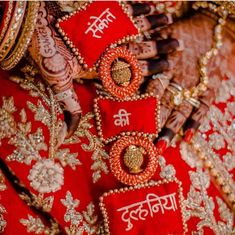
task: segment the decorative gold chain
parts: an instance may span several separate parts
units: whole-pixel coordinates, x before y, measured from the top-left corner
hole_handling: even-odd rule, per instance
[[[222,11],[223,7],[221,6],[217,6],[211,3],[212,4],[210,4],[206,2],[195,2],[192,7],[196,10],[200,8],[198,7],[206,8],[211,7],[214,11],[214,12],[219,14],[219,17],[218,22],[214,29],[213,45],[212,45],[211,49],[201,56],[199,60],[200,81],[198,85],[189,89],[183,88],[174,83],[170,84],[168,90],[174,94],[174,103],[175,105],[179,105],[184,99],[196,107],[199,107],[200,103],[196,100],[201,94],[207,90],[209,81],[207,65],[212,57],[217,55],[218,54],[218,50],[221,48],[222,44],[222,29],[226,22],[226,19],[228,15],[228,13],[226,10]]]

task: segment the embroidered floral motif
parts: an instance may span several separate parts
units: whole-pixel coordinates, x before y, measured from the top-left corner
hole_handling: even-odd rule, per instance
[[[31,183],[30,184],[34,189],[40,193],[47,193],[59,191],[64,183],[64,177],[63,175],[64,171],[60,164],[56,163],[53,161],[49,159],[42,159],[35,164],[30,171],[28,178],[29,179]]]
[[[91,166],[91,170],[93,170],[93,176],[92,174],[93,182],[96,183],[101,177],[101,172],[108,174],[109,171],[106,162],[105,162],[109,157],[105,150],[104,151],[104,146],[97,136],[93,135],[89,130],[93,127],[90,123],[90,120],[95,116],[91,113],[87,113],[86,115],[82,117],[78,128],[72,137],[64,142],[64,144],[70,144],[79,143],[81,142],[80,138],[86,137],[87,138],[89,142],[88,144],[84,143],[80,144],[83,150],[88,152],[92,152],[92,156],[91,157],[94,162]]]
[[[98,229],[96,225],[97,221],[97,217],[94,213],[94,206],[91,202],[87,207],[87,210],[81,213],[75,210],[80,205],[80,201],[76,199],[73,199],[71,192],[67,191],[65,199],[61,199],[61,203],[66,207],[66,212],[64,216],[64,221],[70,223],[70,227],[66,227],[66,232],[70,235],[82,235],[85,230],[89,235],[94,234],[96,233]]]
[[[187,198],[185,202],[186,211],[185,212],[187,221],[191,219],[193,217],[198,217],[200,220],[197,225],[197,232],[198,230],[201,234],[205,234],[203,232],[203,228],[206,227],[210,228],[216,233],[214,234],[219,234],[218,231],[218,227],[215,219],[213,213],[215,206],[212,198],[208,196],[206,190],[209,186],[210,183],[209,176],[205,173],[200,170],[196,171],[198,172],[194,172],[190,171],[189,173],[192,184],[188,193]]]
[[[234,144],[235,138],[235,124],[234,120],[235,110],[235,103],[232,98],[235,94],[235,81],[233,77],[223,80],[216,97],[215,103],[218,104],[221,102],[226,103],[226,106],[223,112],[215,105],[211,105],[209,112],[204,122],[200,128],[201,133],[207,133],[209,140],[211,143],[211,147],[217,150],[225,147],[225,142],[227,145],[227,149],[230,149],[235,155],[235,148]],[[207,132],[211,130],[213,132]]]
[[[17,111],[15,107],[13,98],[8,98],[10,99],[3,98],[3,105],[1,109],[4,114],[8,112],[7,120],[10,120],[14,129],[11,133],[11,137],[8,143],[14,146],[15,150],[7,158],[8,161],[15,161],[29,165],[33,164],[28,176],[31,187],[41,194],[46,193],[55,192],[61,189],[61,188],[64,183],[64,171],[62,167],[70,166],[74,171],[77,165],[81,165],[81,162],[77,158],[77,153],[70,153],[68,149],[61,149],[56,147],[57,139],[63,123],[58,117],[62,112],[58,104],[55,100],[52,91],[48,88],[47,90],[42,83],[33,81],[32,79],[26,76],[26,80],[16,77],[13,80],[18,82],[22,88],[28,90],[31,96],[40,98],[39,99],[36,104],[28,101],[27,106],[30,111],[34,113],[34,119],[42,123],[48,128],[50,137],[48,145],[46,144],[42,128],[38,128],[34,133],[31,129],[32,125],[27,119],[27,115],[25,109],[20,110],[19,114],[20,116],[20,121],[16,122],[13,115],[10,116],[10,114]],[[47,158],[41,155],[44,151],[48,151]],[[6,133],[2,136],[5,138],[9,137]],[[8,131],[7,127],[6,130],[1,131]],[[1,111],[0,112],[0,118],[1,116]]]
[[[223,156],[223,158],[224,164],[228,171],[230,171],[234,169],[235,167],[235,156],[233,155],[229,152],[227,152],[227,154]]]
[[[16,147],[12,154],[7,157],[8,162],[9,161],[17,161],[21,163],[26,163],[24,164],[30,165],[33,160],[38,160],[41,158],[39,152],[39,151],[43,150],[47,150],[47,146],[44,142],[44,138],[42,132],[40,128],[34,133],[27,135],[31,130],[31,125],[27,125],[30,123],[24,125],[29,127],[25,128],[24,132],[20,131],[17,131],[16,135],[9,140],[9,144],[10,144]],[[23,123],[19,123],[22,124],[20,129],[22,129]]]
[[[209,136],[209,141],[210,145],[212,145],[214,149],[219,150],[222,148],[226,147],[225,146],[224,138],[219,134],[218,133],[214,133]]]
[[[159,164],[161,168],[160,177],[164,179],[170,179],[175,177],[176,173],[176,171],[174,167],[172,166],[174,165],[168,164],[167,166],[166,161],[166,159],[162,156],[160,156],[159,159]]]

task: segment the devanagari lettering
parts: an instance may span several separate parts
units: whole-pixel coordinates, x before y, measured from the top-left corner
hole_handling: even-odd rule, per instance
[[[132,113],[128,113],[125,109],[120,109],[118,112],[118,114],[113,115],[114,120],[114,124],[115,126],[119,126],[123,127],[124,126],[129,125],[129,117],[131,114]]]
[[[104,29],[108,27],[111,21],[112,23],[115,18],[116,20],[116,17],[111,13],[109,8],[108,8],[102,12],[98,17],[96,16],[91,16],[90,19],[94,21],[92,23],[90,22],[88,23],[89,27],[88,28],[85,32],[85,34],[88,34],[90,32],[92,33],[92,37],[100,39],[101,37],[102,39],[102,34],[104,33]]]
[[[117,209],[118,212],[122,212],[121,218],[123,222],[127,223],[127,226],[125,230],[127,231],[131,230],[134,226],[132,222],[134,219],[135,221],[142,220],[146,220],[146,217],[150,215],[150,217],[152,217],[157,213],[161,211],[162,214],[164,214],[166,209],[167,210],[172,210],[174,211],[178,209],[177,206],[175,197],[176,193],[174,193],[166,195],[160,197],[155,194],[151,193],[146,195],[146,200],[129,205],[121,208]]]

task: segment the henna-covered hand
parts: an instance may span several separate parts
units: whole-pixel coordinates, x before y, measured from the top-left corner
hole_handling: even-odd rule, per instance
[[[156,31],[162,27],[166,27],[172,23],[172,19],[171,15],[161,14],[157,14],[154,9],[152,4],[146,3],[137,3],[131,2],[128,6],[130,13],[135,16],[135,21],[140,29],[142,33],[142,37],[138,43],[130,43],[127,48],[134,54],[136,55],[139,60],[139,63],[142,69],[142,74],[146,77],[158,73],[165,71],[169,68],[169,64],[167,60],[164,56],[170,53],[175,51],[180,48],[180,44],[177,40],[173,38],[169,38],[165,39]]]
[[[42,76],[49,85],[52,88],[56,95],[57,100],[61,103],[64,108],[65,112],[65,119],[67,126],[67,131],[66,136],[69,138],[77,127],[80,119],[81,113],[81,109],[79,103],[78,97],[73,88],[73,79],[77,77],[82,70],[77,60],[70,52],[52,25],[54,20],[53,15],[49,11],[44,2],[40,2],[40,5],[36,27],[29,49],[30,54],[33,59],[37,65],[39,69]]]
[[[80,120],[81,110],[78,98],[73,88],[73,79],[86,76],[87,75],[86,71],[83,71],[80,66],[76,57],[71,53],[54,28],[55,20],[53,12],[50,12],[50,8],[46,6],[46,3],[41,2],[36,28],[29,50],[31,56],[37,65],[43,78],[51,87],[56,94],[57,99],[64,108],[65,118],[67,130],[63,129],[63,135],[70,137],[76,129]],[[156,40],[156,34],[155,32],[153,39],[149,40],[144,37],[140,43],[133,43],[128,45],[129,49],[140,59],[140,65],[142,66],[144,75],[147,76],[161,72],[167,69],[169,65],[166,59],[162,59],[161,56],[175,50],[179,45],[176,39],[166,39]],[[171,17],[163,14],[154,14],[154,8],[150,5],[146,3],[141,4],[129,4],[128,8],[130,12],[134,17],[142,32],[159,27],[165,26],[171,23]],[[146,13],[146,17],[138,16]],[[147,60],[151,57],[156,57],[153,59]],[[91,74],[94,76],[97,74]]]
[[[193,107],[191,103],[185,100],[179,105],[177,106],[172,103],[173,94],[166,88],[168,84],[161,78],[149,81],[147,87],[147,91],[153,91],[155,94],[160,93],[161,99],[161,110],[160,114],[162,131],[160,132],[159,137],[156,141],[159,149],[163,151],[167,147],[174,136],[183,128],[185,135],[185,140],[189,141],[196,130],[200,125],[210,106],[215,97],[216,92],[225,74],[224,70],[229,71],[229,65],[228,63],[225,69],[225,61],[229,61],[228,58],[232,52],[232,39],[225,32],[223,35],[223,46],[219,52],[218,55],[212,58],[208,65],[209,82],[207,91],[197,99],[201,102],[199,107]],[[183,42],[185,50],[167,57],[171,65],[167,74],[173,83],[187,89],[196,86],[199,82],[199,78],[198,59],[211,48],[213,40],[213,30],[216,22],[204,15],[198,13],[189,19],[182,20],[171,27],[172,37],[177,38]]]

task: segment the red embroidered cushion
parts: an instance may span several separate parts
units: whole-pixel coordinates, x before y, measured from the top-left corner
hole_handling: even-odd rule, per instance
[[[81,10],[61,21],[59,21],[58,26],[62,31],[65,34],[84,60],[83,63],[88,65],[88,67],[93,67],[107,47],[114,43],[116,43],[120,40],[125,39],[129,36],[134,36],[138,34],[138,30],[137,29],[127,14],[123,11],[122,7],[118,2],[114,1],[103,1],[99,2],[94,2],[88,5],[85,10]]]

